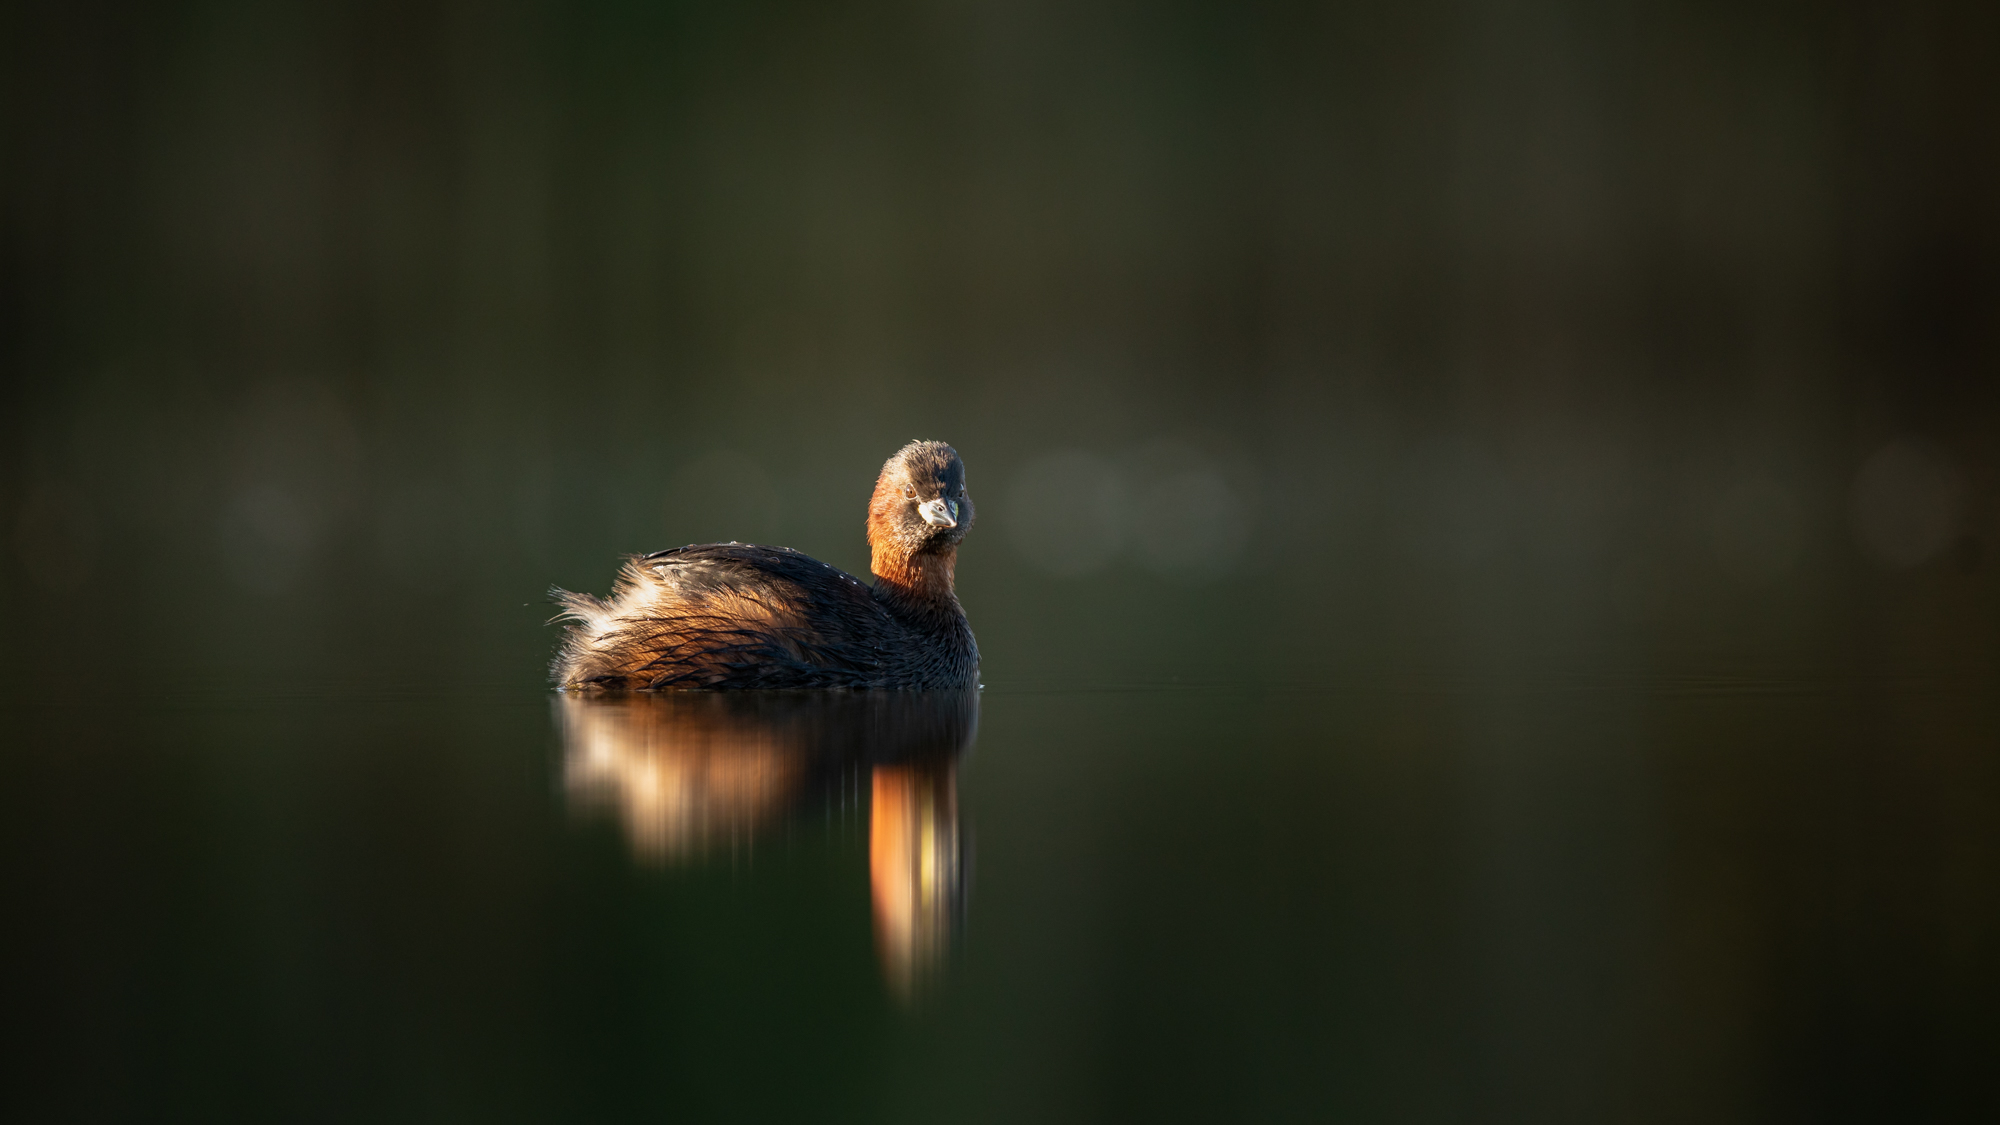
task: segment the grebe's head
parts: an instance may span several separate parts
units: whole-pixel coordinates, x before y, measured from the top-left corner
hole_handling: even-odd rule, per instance
[[[885,463],[871,499],[868,520],[868,540],[879,555],[886,549],[906,556],[956,547],[974,521],[974,507],[967,491],[964,464],[950,445],[934,441],[915,441],[902,448]]]

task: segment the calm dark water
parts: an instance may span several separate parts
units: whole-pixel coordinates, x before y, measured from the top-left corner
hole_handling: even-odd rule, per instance
[[[1133,684],[1096,690],[992,686],[979,695],[582,699],[515,689],[99,692],[15,703],[1,789],[14,1118],[1019,1120],[1966,1120],[1992,1108],[2000,775],[1994,696],[1981,678],[1939,673],[1900,677],[1354,676],[1290,690]]]

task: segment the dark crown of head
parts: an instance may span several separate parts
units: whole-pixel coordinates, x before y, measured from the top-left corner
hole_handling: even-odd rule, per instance
[[[958,456],[951,446],[943,442],[919,440],[910,443],[901,449],[892,459],[892,463],[900,464],[914,477],[930,476],[942,477],[959,461]]]

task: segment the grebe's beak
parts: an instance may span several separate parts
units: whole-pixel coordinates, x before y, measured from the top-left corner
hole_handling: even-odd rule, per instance
[[[918,506],[918,511],[926,523],[934,527],[953,528],[957,526],[955,511],[947,510],[947,502],[942,499],[934,499]],[[955,509],[956,505],[952,504],[950,509]]]

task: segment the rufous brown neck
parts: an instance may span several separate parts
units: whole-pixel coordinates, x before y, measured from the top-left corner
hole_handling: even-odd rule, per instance
[[[871,570],[886,593],[893,593],[898,599],[917,605],[955,606],[954,584],[956,547],[910,554],[899,549],[900,544],[879,542],[872,546]]]

